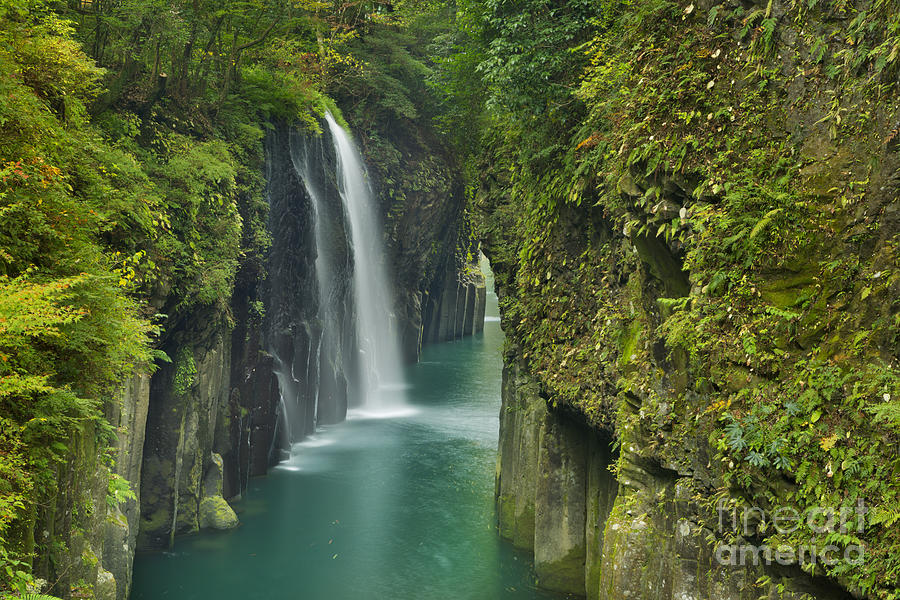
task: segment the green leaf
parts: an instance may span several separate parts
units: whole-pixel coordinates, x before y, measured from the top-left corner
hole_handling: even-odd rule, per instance
[[[751,240],[755,238],[771,221],[774,217],[783,211],[782,207],[770,211],[758,222],[756,224],[752,229],[749,236]]]

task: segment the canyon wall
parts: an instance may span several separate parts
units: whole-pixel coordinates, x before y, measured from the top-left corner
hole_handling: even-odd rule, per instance
[[[539,587],[598,600],[640,599],[755,600],[762,597],[796,600],[850,600],[854,596],[833,581],[808,575],[793,565],[766,567],[748,546],[746,563],[731,565],[732,553],[717,553],[721,522],[730,530],[734,513],[711,510],[705,498],[715,487],[715,478],[707,466],[709,458],[704,439],[681,444],[695,462],[692,469],[675,470],[647,456],[645,450],[653,440],[635,439],[625,448],[618,448],[609,434],[585,423],[583,416],[568,410],[550,407],[515,348],[506,353],[496,491],[499,532],[517,547],[533,552]]]
[[[497,279],[503,328],[509,341],[497,489],[501,532],[518,545],[534,549],[537,575],[544,586],[605,599],[891,598],[897,594],[895,516],[898,368],[900,192],[896,66],[878,51],[897,42],[882,26],[897,13],[881,3],[694,2],[643,1],[609,7],[603,27],[592,30],[591,61],[574,83],[575,122],[564,136],[551,116],[516,113],[527,125],[516,129],[499,117],[478,167],[477,226]],[[601,494],[592,487],[592,445],[605,445],[615,458]],[[798,516],[796,528],[775,521],[777,513]],[[820,527],[814,519],[823,514],[847,514]],[[746,549],[745,556],[730,556],[731,547]],[[560,506],[549,512],[548,497]]]

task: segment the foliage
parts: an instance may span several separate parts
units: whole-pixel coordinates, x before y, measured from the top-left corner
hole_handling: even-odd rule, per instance
[[[667,0],[484,0],[329,4],[310,0],[188,1],[128,0],[64,3],[0,0],[0,457],[0,589],[23,591],[31,580],[29,535],[73,435],[90,430],[111,434],[101,415],[124,376],[162,356],[150,345],[176,346],[174,392],[186,396],[197,374],[192,350],[162,330],[198,315],[229,322],[232,289],[241,268],[261,277],[268,243],[263,173],[265,130],[277,119],[317,129],[325,109],[353,123],[366,152],[391,235],[397,238],[409,198],[431,195],[455,211],[465,171],[468,210],[456,233],[405,248],[411,262],[432,274],[442,244],[456,244],[460,267],[475,259],[476,227],[496,269],[506,330],[554,403],[569,405],[622,440],[639,440],[645,452],[676,462],[679,439],[706,438],[716,454],[721,492],[808,505],[862,498],[877,510],[864,537],[873,558],[856,572],[828,571],[880,599],[896,598],[897,514],[898,356],[897,224],[886,217],[896,133],[896,80],[900,55],[898,3],[816,0],[751,7],[725,1],[705,13]],[[127,481],[110,477],[107,510],[132,497]],[[251,298],[252,318],[261,319],[265,308]]]
[[[267,243],[264,218],[260,218],[261,187],[259,171],[262,132],[228,124],[231,143],[220,138],[201,140],[175,130],[185,127],[177,117],[148,111],[105,113],[92,119],[88,109],[98,96],[105,73],[82,50],[70,25],[38,2],[3,5],[0,14],[0,88],[0,282],[0,546],[4,565],[16,567],[0,572],[0,589],[24,591],[30,582],[33,553],[56,554],[64,547],[61,540],[34,540],[29,531],[37,527],[42,509],[56,501],[58,476],[64,475],[72,441],[97,434],[102,449],[113,433],[103,416],[107,404],[116,401],[122,381],[136,368],[148,369],[153,357],[149,345],[159,330],[138,295],[171,289],[173,314],[199,304],[226,309],[244,240],[249,254],[258,257]],[[108,498],[113,505],[134,496],[126,482],[111,476]],[[92,506],[75,505],[72,514],[91,514]],[[242,211],[251,225],[244,228]]]
[[[181,348],[174,358],[176,395],[187,394],[197,372],[190,346],[169,339],[180,330],[207,336],[206,324],[190,325],[198,316],[227,325],[232,319],[230,301],[237,276],[262,279],[268,245],[263,150],[266,131],[277,119],[317,129],[326,109],[345,125],[340,109],[324,90],[370,96],[370,116],[407,120],[432,116],[432,96],[424,81],[430,72],[424,50],[430,30],[449,27],[445,5],[403,1],[390,10],[374,2],[337,5],[305,0],[252,0],[248,2],[117,0],[97,2],[0,1],[0,424],[0,549],[7,573],[0,571],[0,591],[24,591],[31,582],[34,554],[49,556],[42,567],[52,569],[65,549],[65,533],[35,541],[32,534],[55,501],[53,486],[77,452],[65,446],[73,440],[96,440],[101,455],[113,434],[102,415],[117,398],[121,382],[135,369],[152,369],[153,359],[169,360],[157,346]],[[450,176],[443,162],[432,159],[423,161],[398,188],[393,203],[427,188],[448,189]],[[127,481],[110,475],[105,511],[134,496]],[[389,159],[421,142],[382,138]],[[71,514],[90,515],[96,508],[78,498]],[[263,319],[264,306],[252,297],[250,319]],[[421,9],[444,17],[420,19]]]
[[[66,458],[71,435],[85,424],[94,424],[98,431],[106,431],[101,412],[104,400],[114,395],[122,379],[138,364],[149,362],[148,337],[154,329],[140,314],[138,304],[126,294],[128,276],[117,272],[122,265],[103,243],[116,230],[119,219],[141,218],[142,210],[133,208],[134,197],[122,196],[118,204],[107,199],[116,166],[105,161],[113,155],[87,123],[86,103],[97,94],[100,72],[71,38],[71,29],[51,13],[44,13],[37,2],[15,12],[5,8],[0,37],[0,62],[6,75],[0,83],[4,90],[0,106],[0,307],[0,471],[0,544],[5,564],[19,567],[0,573],[0,589],[22,589],[30,580],[30,560],[20,535],[33,525],[36,506],[55,493],[56,467]]]
[[[195,383],[195,376],[197,372],[193,354],[190,348],[185,346],[179,349],[175,359],[175,372],[173,380],[173,390],[176,397],[184,397]]]
[[[137,500],[137,496],[131,487],[130,483],[119,475],[112,473],[109,478],[107,494],[107,505],[110,511],[114,511],[117,506],[129,500]]]
[[[488,91],[486,107],[541,114],[568,105],[571,100],[570,85],[573,74],[580,72],[584,64],[584,54],[570,51],[590,39],[590,32],[599,25],[607,8],[606,3],[575,0],[488,0],[479,11],[478,32],[483,39],[484,58],[477,68]]]

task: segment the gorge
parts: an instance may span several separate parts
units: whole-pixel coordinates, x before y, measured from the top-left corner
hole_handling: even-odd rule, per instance
[[[500,540],[494,529],[493,477],[498,427],[502,338],[495,297],[488,295],[489,317],[483,335],[424,347],[421,361],[405,371],[407,415],[387,418],[352,417],[342,424],[325,427],[297,446],[293,455],[263,479],[256,480],[236,506],[243,525],[235,531],[180,538],[170,552],[138,556],[132,598],[259,598],[288,594],[302,586],[305,596],[319,598],[382,597],[435,597],[556,598],[535,588],[528,557]],[[253,561],[253,577],[246,577],[246,561]]]
[[[899,0],[501,0],[362,2],[150,0],[0,0],[0,598],[201,598],[585,598],[608,600],[900,600],[900,77]]]

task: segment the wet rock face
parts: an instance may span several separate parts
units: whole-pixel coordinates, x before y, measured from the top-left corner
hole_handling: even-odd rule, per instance
[[[315,391],[318,386],[320,364],[316,360],[321,339],[321,327],[316,321],[319,305],[316,275],[316,259],[317,255],[314,208],[292,160],[292,138],[296,135],[288,125],[280,125],[268,134],[266,145],[267,167],[267,194],[269,205],[269,230],[273,241],[267,263],[268,274],[265,293],[267,313],[266,349],[273,355],[275,371],[282,374],[280,384],[287,410],[288,429],[296,439],[313,430],[315,419]]]
[[[538,466],[539,473],[535,493],[535,532],[534,545],[536,573],[543,587],[554,590],[580,592],[584,588],[586,551],[585,547],[587,487],[587,437],[584,429],[549,412],[541,424],[539,439]]]
[[[316,424],[331,424],[343,421],[352,398],[357,397],[358,349],[353,322],[352,258],[347,220],[336,179],[336,158],[327,126],[319,135],[280,123],[267,137],[267,192],[269,203],[269,228],[273,241],[267,261],[267,278],[262,294],[267,309],[262,345],[272,356],[274,370],[278,373],[280,392],[284,396],[285,410],[278,418],[285,419],[284,438],[297,440],[312,432]]]
[[[513,353],[506,357],[503,385],[503,399],[497,475],[497,498],[500,533],[513,541],[516,546],[534,551],[536,573],[541,587],[596,598],[589,590],[596,589],[605,523],[616,495],[617,485],[609,470],[613,458],[609,444],[570,417],[548,410],[546,400],[540,396],[539,388]]]
[[[244,278],[240,278],[233,299],[234,313],[245,317],[237,319],[231,337],[231,366],[229,399],[224,418],[226,445],[218,445],[215,450],[223,456],[223,490],[226,499],[240,495],[246,487],[249,477],[263,475],[277,458],[273,451],[277,425],[280,394],[274,370],[274,359],[263,347],[263,326],[265,306],[259,296],[259,281],[248,275]]]
[[[521,371],[519,366],[508,358],[503,372],[502,399],[497,476],[497,497],[500,534],[512,540],[517,547],[530,549],[534,547],[535,499],[536,495],[540,439],[540,427],[548,415],[546,404],[540,397],[538,387]]]

